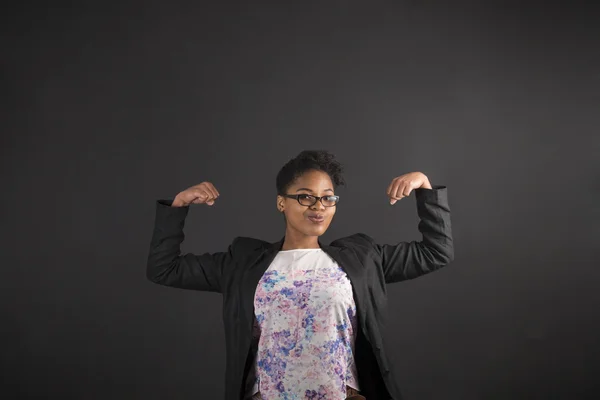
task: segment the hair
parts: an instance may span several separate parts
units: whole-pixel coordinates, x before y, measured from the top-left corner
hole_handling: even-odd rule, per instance
[[[345,181],[342,175],[343,171],[343,166],[336,160],[334,155],[327,151],[323,150],[305,150],[289,161],[283,166],[277,175],[276,180],[276,187],[278,195],[285,194],[290,185],[299,177],[306,172],[312,170],[316,170],[324,172],[328,174],[334,185],[334,191],[336,187],[345,185]]]

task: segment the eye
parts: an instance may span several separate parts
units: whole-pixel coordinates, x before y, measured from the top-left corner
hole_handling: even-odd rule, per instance
[[[313,200],[314,198],[314,196],[306,194],[300,194],[299,197],[300,200]]]

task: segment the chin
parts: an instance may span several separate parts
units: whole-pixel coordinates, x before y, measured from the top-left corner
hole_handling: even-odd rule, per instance
[[[327,229],[306,229],[300,231],[306,236],[320,236],[324,234],[326,230]]]
[[[316,229],[312,231],[311,235],[314,236],[320,236],[324,234],[327,230],[327,228],[323,228],[325,229]]]
[[[304,235],[309,236],[322,236],[327,230],[329,226],[330,225],[324,226],[312,226],[300,225],[297,230],[303,233]],[[311,224],[313,223],[308,222]]]

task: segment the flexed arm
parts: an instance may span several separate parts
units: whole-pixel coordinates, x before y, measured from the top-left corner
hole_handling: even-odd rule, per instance
[[[157,284],[179,288],[217,292],[221,292],[221,279],[223,270],[232,262],[235,239],[226,252],[208,253],[198,255],[189,253],[180,255],[180,246],[185,236],[183,230],[190,204],[205,204],[212,206],[219,194],[215,187],[209,182],[204,182],[193,186],[178,194],[174,200],[157,200],[156,209],[155,223],[148,256],[146,274],[148,279]]]
[[[414,190],[417,202],[417,210],[420,220],[418,228],[422,235],[422,241],[402,242],[393,245],[373,243],[381,259],[386,283],[392,283],[417,277],[441,268],[451,262],[454,258],[454,253],[450,214],[446,186],[438,185],[432,186],[426,175],[420,172],[413,172],[394,178],[388,187],[386,192],[392,205],[407,196]]]

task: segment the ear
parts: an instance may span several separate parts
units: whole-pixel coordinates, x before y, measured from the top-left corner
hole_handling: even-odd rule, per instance
[[[283,213],[284,209],[284,199],[282,196],[278,195],[277,198],[277,207],[278,211]]]

